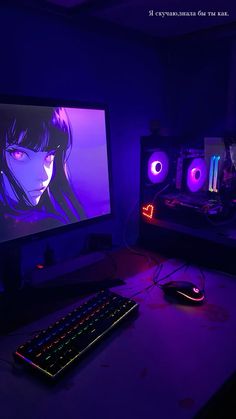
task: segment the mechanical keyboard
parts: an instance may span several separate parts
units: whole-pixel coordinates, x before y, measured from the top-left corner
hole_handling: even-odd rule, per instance
[[[80,357],[85,352],[105,335],[109,331],[131,313],[137,310],[138,304],[134,301],[107,290],[100,292],[78,307],[45,329],[41,331],[30,340],[18,347],[14,355],[16,359],[21,360],[40,371],[46,376],[51,378],[55,378],[63,372]]]

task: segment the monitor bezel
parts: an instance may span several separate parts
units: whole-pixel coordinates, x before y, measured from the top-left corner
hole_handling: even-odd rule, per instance
[[[0,104],[2,105],[6,104],[51,107],[59,107],[78,108],[85,109],[104,110],[105,114],[106,143],[107,147],[108,174],[109,184],[110,208],[110,213],[61,226],[47,230],[7,240],[0,242],[0,249],[10,246],[20,246],[38,240],[42,240],[56,235],[60,235],[91,225],[108,220],[112,219],[114,215],[114,204],[112,186],[112,174],[111,151],[111,144],[109,120],[109,114],[108,107],[105,103],[79,101],[71,99],[52,98],[44,97],[23,96],[3,95],[0,95]]]

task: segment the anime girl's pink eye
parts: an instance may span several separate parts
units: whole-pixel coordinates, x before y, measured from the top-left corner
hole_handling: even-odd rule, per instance
[[[27,156],[28,157],[26,152],[15,149],[9,151],[11,155],[14,159],[18,161],[22,161],[26,160]]]
[[[51,163],[52,163],[55,157],[55,153],[50,153],[52,154],[48,154],[45,158],[45,161],[50,164]]]

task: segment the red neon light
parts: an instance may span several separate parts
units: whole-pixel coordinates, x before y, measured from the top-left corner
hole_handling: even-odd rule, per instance
[[[41,264],[37,264],[36,267],[38,269],[43,269],[44,267],[45,266]]]
[[[154,206],[150,204],[149,203],[146,207],[142,207],[142,215],[144,215],[146,217],[151,219],[153,216]]]

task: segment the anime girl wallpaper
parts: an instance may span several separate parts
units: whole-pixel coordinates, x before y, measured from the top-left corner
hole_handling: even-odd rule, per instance
[[[72,135],[72,129],[67,109],[62,107],[50,107],[19,105],[0,105],[0,205],[1,227],[1,241],[68,224],[86,219],[86,202],[82,205],[79,198],[79,190],[77,177],[71,176],[69,165],[75,174],[79,169],[79,147],[77,142],[73,158],[73,164],[68,164],[73,146],[74,139]],[[80,176],[80,184],[82,189],[83,180]],[[92,194],[92,187],[86,194]]]

